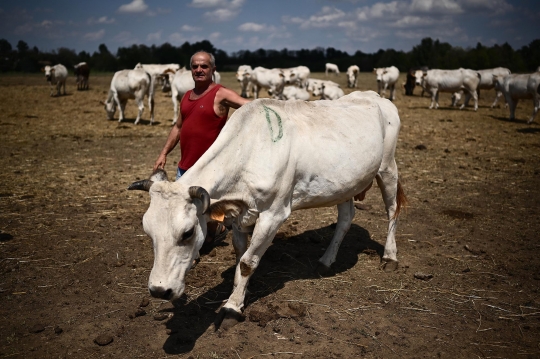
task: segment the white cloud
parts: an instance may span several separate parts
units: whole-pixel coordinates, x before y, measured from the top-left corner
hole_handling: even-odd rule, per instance
[[[495,13],[506,13],[514,10],[514,7],[505,0],[458,0],[462,8],[469,10],[491,10]]]
[[[428,13],[445,15],[460,14],[464,12],[462,8],[456,1],[452,0],[413,0],[411,4],[411,10],[414,12]]]
[[[32,31],[33,27],[31,23],[25,23],[25,24],[17,26],[14,31],[14,32],[16,35],[20,35],[28,33]]]
[[[175,33],[171,33],[168,38],[171,43],[174,44],[180,44],[186,41],[186,37],[181,34],[182,33],[176,32]]]
[[[182,31],[191,32],[193,32],[201,30],[201,28],[200,27],[196,27],[188,25],[183,25],[181,28]]]
[[[213,41],[217,41],[221,36],[221,33],[219,32],[214,32],[212,33],[208,36],[209,40]]]
[[[251,22],[249,22],[241,25],[237,28],[241,31],[252,32],[259,32],[265,30],[266,26],[266,25],[259,24]]]
[[[439,19],[437,20],[433,18],[416,16],[404,16],[397,21],[389,25],[393,27],[406,28],[417,27],[432,26],[438,24],[446,23],[449,21]]]
[[[334,7],[324,6],[318,14],[310,16],[307,20],[299,17],[291,17],[285,16],[281,18],[285,23],[299,24],[301,29],[320,28],[330,27],[335,26],[338,22],[346,17],[346,13],[343,11]]]
[[[131,32],[127,31],[123,31],[119,33],[112,40],[120,44],[127,46],[140,42],[137,38],[132,35]]]
[[[113,18],[110,18],[106,16],[103,16],[96,19],[92,17],[87,20],[87,24],[91,25],[94,24],[112,24],[116,22],[117,21]]]
[[[204,16],[208,21],[217,21],[221,22],[228,21],[233,19],[238,15],[239,11],[232,10],[226,9],[217,9],[217,10],[205,13]]]
[[[147,41],[152,42],[156,42],[161,40],[162,31],[161,30],[154,33],[149,33],[147,36]]]
[[[86,33],[83,37],[84,40],[92,41],[96,41],[101,39],[103,38],[105,34],[105,30],[103,29],[100,30],[96,32],[94,32]]]
[[[122,5],[119,7],[118,12],[123,13],[141,13],[147,10],[148,6],[145,4],[144,0],[133,0],[131,3]]]
[[[230,2],[226,0],[192,0],[190,6],[200,8],[208,8],[215,7],[230,8],[235,9],[240,7],[244,4],[245,0],[231,0]]]

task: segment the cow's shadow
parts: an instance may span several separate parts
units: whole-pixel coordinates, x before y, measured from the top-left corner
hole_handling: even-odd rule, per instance
[[[510,120],[509,117],[504,117],[492,115],[490,115],[490,117],[496,120],[503,122],[513,123],[518,124],[527,124],[527,120],[523,120],[517,119]]]
[[[263,256],[260,264],[250,280],[249,288],[250,296],[247,302],[248,306],[284,287],[286,282],[302,279],[316,279],[321,277],[315,270],[319,260],[333,236],[335,224],[314,230],[310,230],[293,236],[277,235],[272,244]],[[236,266],[231,266],[221,274],[222,282],[189,300],[185,296],[173,303],[175,308],[163,310],[174,313],[165,325],[170,333],[163,346],[164,351],[169,354],[182,354],[192,350],[197,339],[209,330],[214,330],[213,324],[222,300],[228,297],[231,293],[233,285],[235,270]],[[359,254],[364,252],[382,257],[385,246],[372,240],[368,231],[360,226],[352,224],[341,245],[335,262],[327,275],[334,275],[345,271],[353,267],[358,261]],[[197,267],[193,272],[188,274],[197,277]],[[192,287],[198,287],[201,283],[192,282]],[[228,246],[232,249],[232,245],[221,243]]]
[[[118,125],[119,127],[123,125],[128,124],[134,125],[136,118],[125,118],[120,122],[119,123],[117,119],[111,119],[107,121],[114,121],[118,122]],[[142,126],[149,125],[151,124],[150,120],[145,120],[141,118],[137,124],[137,126],[142,125]],[[160,124],[160,122],[155,120],[152,126],[156,126]]]

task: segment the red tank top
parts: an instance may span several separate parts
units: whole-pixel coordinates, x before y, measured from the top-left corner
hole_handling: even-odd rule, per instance
[[[189,99],[192,90],[188,91],[183,97],[180,108],[182,119],[182,125],[180,133],[180,138],[181,158],[178,167],[183,170],[187,170],[194,165],[197,160],[204,154],[217,138],[227,119],[227,115],[220,117],[214,111],[214,104],[215,96],[221,85],[216,85],[210,91],[200,98],[195,100]]]

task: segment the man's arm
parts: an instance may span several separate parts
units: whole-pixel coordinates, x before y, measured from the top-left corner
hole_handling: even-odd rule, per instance
[[[251,100],[242,97],[232,90],[224,87],[221,87],[216,94],[216,102],[222,105],[227,107],[231,107],[237,110],[241,106],[251,101]]]
[[[159,168],[164,169],[166,162],[166,158],[169,153],[175,148],[179,141],[179,137],[182,124],[182,119],[180,115],[176,123],[172,128],[169,134],[166,142],[155,163],[153,169],[154,172]]]

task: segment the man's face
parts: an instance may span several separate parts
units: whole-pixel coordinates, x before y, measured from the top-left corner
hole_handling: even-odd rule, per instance
[[[208,55],[204,53],[199,53],[194,55],[192,61],[191,66],[191,70],[193,78],[196,83],[212,82],[212,76],[216,68],[212,68],[210,63],[210,59]]]

